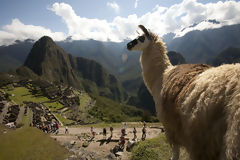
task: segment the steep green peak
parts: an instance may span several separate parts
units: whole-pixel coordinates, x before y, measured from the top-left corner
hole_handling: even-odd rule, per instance
[[[61,65],[55,65],[59,62],[57,61],[66,61],[66,59],[62,57],[66,56],[66,55],[62,49],[56,45],[56,44],[51,38],[47,36],[43,36],[36,42],[35,43],[32,48],[24,64],[26,66],[32,70],[38,75],[40,75],[44,74],[45,70],[50,69],[55,66],[55,67]]]
[[[37,42],[37,44],[41,45],[42,46],[55,45],[57,44],[52,40],[52,38],[48,36],[44,36],[40,38]]]

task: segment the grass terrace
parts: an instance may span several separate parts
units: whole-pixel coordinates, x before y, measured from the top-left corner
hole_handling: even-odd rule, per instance
[[[7,130],[7,134],[2,132],[5,128],[2,124],[0,127],[0,159],[3,160],[62,160],[66,159],[68,155],[68,151],[63,147],[58,144],[59,143],[50,137],[50,136],[35,128],[29,127],[23,127],[19,129],[15,130]]]
[[[42,103],[52,111],[55,111],[61,108],[63,108],[63,105],[57,101],[55,102],[50,101],[47,97],[42,96],[38,96],[32,95],[28,88],[22,87],[17,87],[13,89],[5,89],[5,92],[11,95],[8,97],[13,101],[18,104],[23,104],[24,101],[29,101],[37,103]]]

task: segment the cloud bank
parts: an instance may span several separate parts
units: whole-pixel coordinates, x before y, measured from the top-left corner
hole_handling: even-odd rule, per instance
[[[14,43],[15,40],[21,40],[32,39],[36,40],[43,36],[43,35],[47,35],[51,37],[55,40],[57,41],[62,40],[64,40],[66,36],[64,33],[60,32],[53,32],[49,29],[43,28],[45,27],[31,25],[27,25],[23,24],[18,18],[12,20],[11,24],[3,26],[2,30],[0,30],[0,45],[8,45]]]
[[[80,40],[93,39],[103,41],[112,41],[119,42],[125,39],[136,37],[136,31],[138,24],[143,24],[152,31],[161,36],[167,33],[172,32],[177,33],[178,36],[181,36],[192,30],[201,30],[209,28],[217,28],[225,25],[240,24],[240,16],[236,16],[240,13],[240,2],[233,1],[233,0],[222,2],[202,4],[194,0],[183,0],[181,3],[173,5],[167,8],[158,5],[151,11],[139,17],[135,13],[126,17],[122,17],[118,16],[113,19],[113,21],[109,22],[103,19],[90,19],[77,15],[71,6],[66,3],[54,3],[49,9],[62,18],[68,29],[68,33],[57,32],[53,32],[49,29],[40,26],[28,25],[23,24],[19,19],[13,19],[11,24],[4,26],[0,31],[0,45],[12,43],[13,41],[17,39],[21,40],[29,38],[36,40],[43,35],[49,35],[55,40],[62,40],[69,36],[71,36],[73,40]],[[215,20],[221,23],[219,24],[215,24],[209,23],[204,20]],[[199,24],[190,28],[186,28],[195,23]],[[109,3],[110,7],[114,6]],[[184,28],[188,29],[181,31]]]

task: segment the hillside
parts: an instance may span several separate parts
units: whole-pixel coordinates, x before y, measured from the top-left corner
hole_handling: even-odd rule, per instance
[[[1,124],[0,125],[0,142],[1,140],[0,147],[0,159],[3,160],[21,160],[19,159],[26,160],[30,160],[34,159],[41,160],[63,160],[67,158],[69,154],[67,149],[62,146],[56,141],[48,135],[35,128],[25,127],[20,129],[14,130],[10,130],[6,128]]]
[[[226,49],[220,53],[212,60],[207,63],[209,63],[214,66],[218,66],[222,64],[229,64],[236,63],[240,63],[240,48],[232,47],[230,47]]]
[[[15,70],[15,69],[23,64],[26,59],[27,56],[31,48],[32,48],[33,42],[33,41],[28,39],[24,41],[17,41],[13,44],[8,46],[0,46],[0,72],[8,72],[11,68],[11,70]]]

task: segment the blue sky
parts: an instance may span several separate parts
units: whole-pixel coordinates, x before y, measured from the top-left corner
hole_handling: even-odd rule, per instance
[[[119,41],[136,36],[137,25],[141,23],[161,36],[169,32],[175,32],[180,36],[186,33],[180,33],[181,29],[189,26],[194,23],[200,23],[197,27],[184,31],[187,32],[193,29],[217,28],[226,25],[236,24],[240,23],[240,4],[239,0],[224,0],[220,1],[214,0],[66,0],[62,1],[52,0],[0,0],[0,45],[7,45],[13,43],[16,39],[23,40],[27,38],[37,39],[44,35],[50,36],[55,40],[63,40],[70,36],[74,39],[93,39],[105,41]],[[217,19],[222,24],[213,25],[203,21],[209,19]]]

